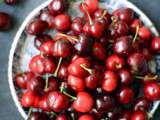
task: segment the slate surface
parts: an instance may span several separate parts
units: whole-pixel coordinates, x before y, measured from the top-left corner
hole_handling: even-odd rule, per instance
[[[8,57],[10,48],[13,41],[13,39],[19,27],[27,15],[36,7],[45,1],[46,0],[18,0],[20,1],[17,5],[12,7],[7,5],[1,4],[0,5],[0,11],[4,11],[12,15],[14,19],[14,25],[12,29],[10,31],[6,32],[0,32],[0,120],[22,120],[22,118],[18,112],[17,110],[10,94],[10,90],[9,90],[7,73],[8,61]],[[134,3],[146,13],[151,19],[155,24],[158,29],[160,30],[160,9],[159,4],[160,6],[160,0],[129,0],[132,1]]]

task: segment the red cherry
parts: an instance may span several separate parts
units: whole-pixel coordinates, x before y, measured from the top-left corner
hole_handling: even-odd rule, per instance
[[[48,88],[44,90],[48,92],[59,90],[58,89],[58,84],[57,80],[53,77],[49,77],[48,80]]]
[[[132,112],[128,110],[126,110],[122,112],[119,118],[119,119],[124,120],[130,120],[131,118],[131,116]]]
[[[90,34],[90,25],[88,21],[83,27],[83,32],[86,33]]]
[[[150,39],[152,35],[150,29],[146,27],[142,26],[144,27],[142,27],[139,29],[139,33],[138,33],[140,38],[143,40],[149,40]]]
[[[67,78],[68,74],[68,70],[67,69],[69,65],[67,62],[62,62],[62,63],[59,69],[58,74],[58,78],[65,79]]]
[[[124,88],[121,88],[117,95],[117,96],[119,103],[123,104],[127,104],[131,102],[132,101],[134,96],[134,91],[130,88],[126,87],[122,87]]]
[[[69,29],[71,25],[71,23],[70,16],[63,14],[58,15],[56,16],[54,21],[55,27],[57,30],[61,31],[65,31]]]
[[[93,105],[94,102],[92,97],[89,93],[85,92],[79,92],[77,95],[77,97],[75,101],[73,103],[73,107],[76,111],[81,112],[83,113],[88,112],[92,109]]]
[[[148,61],[152,60],[153,56],[153,55],[150,50],[151,49],[145,48],[143,48],[142,53],[145,59]]]
[[[136,32],[137,27],[142,27],[142,23],[140,19],[134,19],[131,24],[130,26],[131,32],[135,34]]]
[[[53,40],[49,40],[45,42],[39,47],[39,49],[41,52],[42,53],[46,55],[52,55],[53,54],[53,50],[51,49],[53,49],[54,41]]]
[[[68,120],[67,117],[68,116],[61,114],[63,115],[60,115],[56,116],[56,120]]]
[[[101,43],[95,42],[93,46],[93,54],[97,59],[101,60],[105,60],[106,58],[106,53],[107,55],[106,50]]]
[[[62,93],[56,91],[54,92],[50,92],[48,96],[48,103],[51,109],[56,112],[60,112],[64,110],[68,107],[68,101],[67,97],[62,94]]]
[[[8,30],[11,26],[11,16],[9,14],[2,12],[0,12],[0,31],[4,31]]]
[[[140,111],[138,110],[143,111],[147,111],[149,109],[150,105],[150,103],[146,98],[142,97],[140,98],[138,98],[135,103],[134,106],[134,110],[136,111]]]
[[[71,23],[71,27],[72,31],[76,34],[78,34],[82,33],[83,27],[83,19],[79,17],[76,17],[73,21],[72,25]]]
[[[50,93],[45,93],[44,97],[43,95],[39,103],[39,108],[43,110],[44,111],[46,111],[50,112],[51,110],[48,103],[48,94]]]
[[[40,95],[36,95],[34,99],[34,102],[33,107],[35,108],[39,108],[39,104],[41,100],[41,96]]]
[[[144,89],[144,94],[147,99],[151,101],[153,101],[160,100],[160,85],[157,83],[153,82],[149,82],[145,84]]]
[[[146,112],[142,111],[134,111],[136,112],[132,113],[131,120],[147,120],[147,116]]]
[[[124,64],[125,64],[124,59],[115,54],[114,54],[110,56],[109,56],[106,61],[106,65],[107,69],[115,71],[119,69],[123,68]]]
[[[85,83],[83,79],[70,75],[69,74],[67,82],[70,87],[74,90],[78,92],[79,92],[83,91],[85,87]]]
[[[34,56],[31,60],[29,64],[29,67],[32,72],[34,72],[38,74],[53,73],[54,72],[56,67],[52,59],[51,58],[40,55],[35,55],[37,56]]]
[[[160,38],[158,37],[154,37],[152,40],[151,45],[151,50],[154,52],[158,52],[156,53],[160,52]]]
[[[34,73],[30,72],[25,72],[23,73],[17,74],[15,78],[16,82],[16,83],[20,88],[25,89],[27,88],[27,82],[29,81],[34,77],[35,77]]]
[[[113,73],[115,72],[109,71],[105,71],[104,76],[102,83],[102,86],[103,90],[107,91],[105,92],[110,92],[114,91],[117,87],[118,83],[118,78],[117,74]]]
[[[88,114],[89,115],[85,114],[87,115],[82,115],[77,119],[80,120],[94,120],[93,116]]]

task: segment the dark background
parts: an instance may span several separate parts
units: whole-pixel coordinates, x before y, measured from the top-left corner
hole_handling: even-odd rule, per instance
[[[4,4],[0,4],[0,11],[3,11],[8,13],[12,15],[14,19],[13,23],[13,27],[10,31],[4,32],[0,32],[0,120],[22,120],[22,118],[20,114],[18,112],[12,99],[9,88],[8,83],[7,69],[8,67],[8,59],[9,53],[13,39],[18,29],[24,20],[27,15],[35,8],[42,3],[46,1],[44,0],[18,0],[20,1],[17,5],[13,6],[9,6]],[[160,0],[130,0],[147,14],[155,24],[159,31],[160,29]]]

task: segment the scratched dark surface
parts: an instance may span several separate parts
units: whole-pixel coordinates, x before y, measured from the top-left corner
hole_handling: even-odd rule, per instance
[[[8,59],[9,53],[13,39],[19,27],[24,20],[27,15],[35,8],[39,5],[43,3],[46,0],[19,0],[19,2],[17,5],[13,6],[9,6],[4,4],[0,4],[0,11],[4,11],[12,15],[14,19],[13,24],[14,24],[12,29],[6,32],[0,32],[0,120],[23,120],[21,116],[18,112],[12,99],[9,88],[8,81],[7,73],[8,63]],[[160,9],[159,4],[160,6],[160,0],[129,0],[132,1],[134,3],[142,10],[148,15],[155,24],[158,29],[160,30]],[[154,117],[154,120],[159,120],[159,119],[155,119]],[[160,117],[160,114],[159,116],[158,118]]]

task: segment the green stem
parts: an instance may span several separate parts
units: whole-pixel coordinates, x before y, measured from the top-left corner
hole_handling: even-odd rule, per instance
[[[58,115],[54,112],[51,112],[51,116],[49,117],[53,118]]]
[[[57,67],[54,73],[54,76],[57,77],[60,66],[62,62],[62,59],[64,58],[60,57]]]
[[[32,113],[33,108],[31,107],[30,107],[28,112],[28,116],[27,120],[29,120],[30,117]]]
[[[99,19],[102,20],[105,16],[107,14],[107,10],[104,10],[102,16],[101,15]]]
[[[87,68],[84,64],[81,64],[80,67],[81,67],[85,70],[90,74],[94,74],[93,73],[92,69]]]
[[[137,39],[138,35],[140,27],[139,28],[139,24],[136,28],[136,33],[133,40],[133,44]]]
[[[69,97],[74,100],[78,99],[77,98],[73,96],[72,96],[66,92],[64,91],[63,90],[63,94]]]
[[[45,83],[46,81],[45,85],[45,89],[43,90],[47,91],[48,87],[49,77],[48,73],[46,76],[46,79]]]

